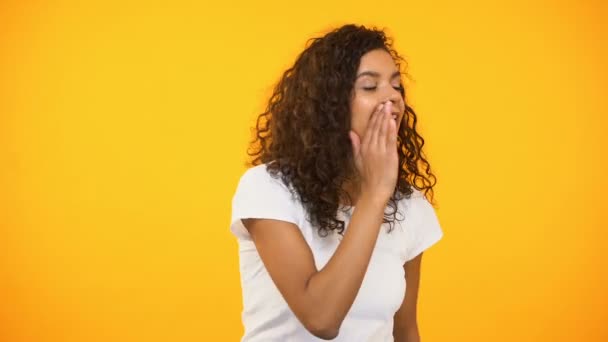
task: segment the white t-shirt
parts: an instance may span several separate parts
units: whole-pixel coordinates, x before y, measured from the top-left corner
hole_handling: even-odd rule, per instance
[[[263,218],[287,221],[297,225],[312,251],[317,269],[322,269],[334,253],[341,237],[333,230],[327,237],[320,237],[317,229],[308,222],[304,208],[281,181],[272,177],[266,170],[266,164],[248,169],[241,178],[232,201],[232,214],[230,230],[238,238],[243,306],[242,319],[245,330],[242,342],[257,342],[322,341],[307,330],[292,312],[269,275],[247,230],[240,219],[249,218]],[[334,341],[366,341],[375,342],[393,341],[393,317],[403,302],[406,285],[403,265],[441,239],[443,234],[433,208],[420,191],[415,191],[409,199],[402,199],[398,204],[398,210],[406,216],[404,221],[395,221],[394,229],[387,234],[388,225],[384,224],[380,231],[369,265],[356,298],[342,324],[338,335]],[[338,218],[345,221],[345,234],[354,208],[337,211]],[[403,215],[396,214],[400,220]]]

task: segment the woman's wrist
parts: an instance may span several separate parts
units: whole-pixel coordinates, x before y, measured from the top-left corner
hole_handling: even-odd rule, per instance
[[[357,202],[356,205],[357,208],[362,208],[360,207],[368,208],[371,210],[377,210],[383,213],[387,203],[388,199],[380,194],[376,194],[368,193],[370,194],[362,193]]]

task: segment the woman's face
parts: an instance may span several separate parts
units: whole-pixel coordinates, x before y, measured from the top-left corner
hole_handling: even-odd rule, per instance
[[[401,75],[392,57],[388,52],[382,49],[377,49],[369,52],[362,56],[358,70],[351,101],[351,129],[362,139],[371,116],[381,103],[391,101],[393,117],[396,121],[398,131],[404,115],[405,107],[404,101],[401,95],[400,90],[402,86],[401,79]]]

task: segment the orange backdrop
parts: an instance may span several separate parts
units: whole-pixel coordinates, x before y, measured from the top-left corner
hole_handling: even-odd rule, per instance
[[[419,114],[422,134],[427,140],[427,153],[438,176],[438,213],[446,237],[425,254],[419,309],[420,330],[424,341],[608,341],[608,297],[607,208],[607,47],[607,5],[601,1],[305,1],[301,2],[95,1],[25,0],[0,3],[0,341],[237,341],[242,334],[237,245],[228,228],[231,198],[244,165],[249,129],[274,83],[311,37],[343,23],[354,22],[389,28],[400,50],[409,59],[411,101]]]

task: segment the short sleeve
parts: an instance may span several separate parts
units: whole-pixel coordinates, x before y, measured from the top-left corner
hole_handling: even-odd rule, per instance
[[[242,223],[242,219],[250,218],[269,219],[280,220],[298,224],[299,220],[299,211],[291,191],[284,185],[280,179],[276,179],[271,176],[266,169],[266,165],[262,164],[249,169],[244,173],[240,180],[232,200],[232,209],[230,229],[233,234],[242,239],[251,240],[249,233]]]
[[[405,232],[407,236],[406,261],[412,260],[421,253],[429,248],[440,240],[443,236],[443,232],[434,209],[431,204],[421,192],[415,191],[407,202],[407,206],[405,222]]]

